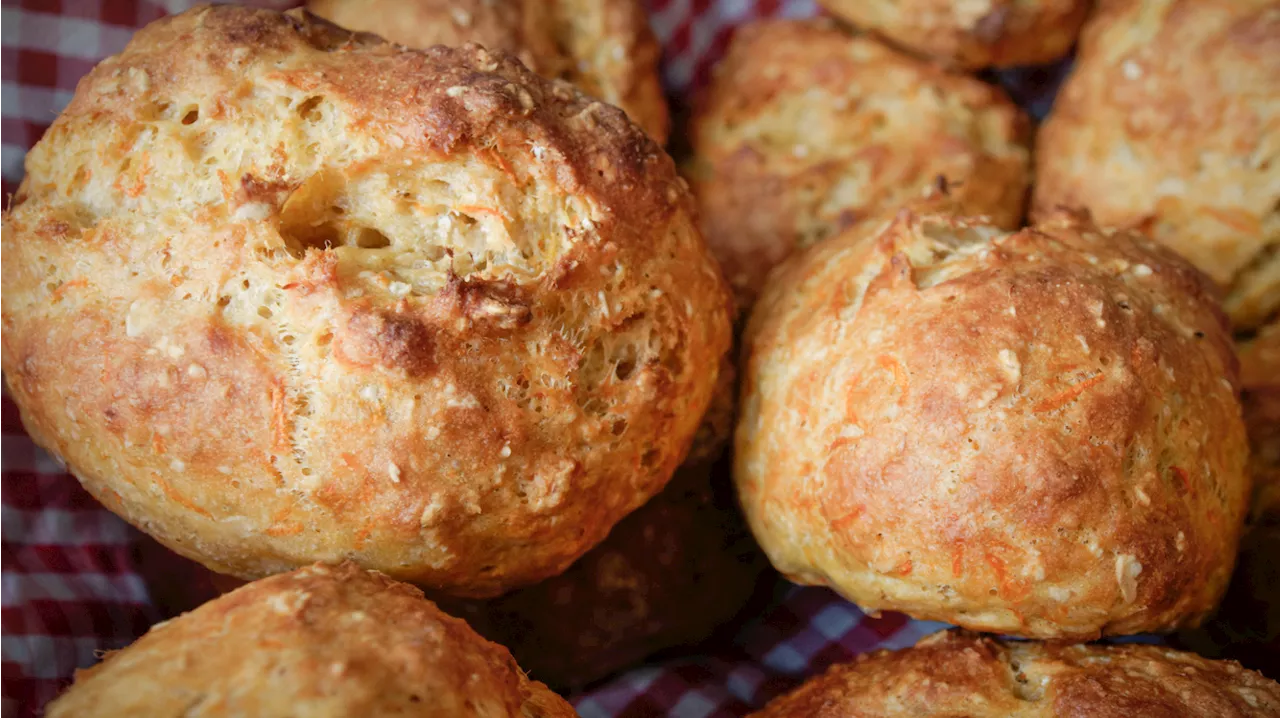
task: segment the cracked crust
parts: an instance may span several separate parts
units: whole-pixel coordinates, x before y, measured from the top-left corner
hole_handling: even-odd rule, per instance
[[[1207,279],[1173,253],[1136,234],[1098,230],[1084,217],[1061,213],[1031,228],[1009,234],[978,220],[903,211],[889,227],[869,240],[855,231],[814,246],[775,272],[751,318],[744,341],[744,381],[736,439],[735,480],[750,525],[776,567],[799,582],[830,585],[869,610],[889,609],[979,630],[1042,638],[1086,638],[1174,628],[1198,622],[1218,601],[1229,577],[1248,498],[1247,449],[1237,396],[1237,366],[1225,320]]]
[[[1188,258],[1225,289],[1224,305],[1238,329],[1258,326],[1280,311],[1280,108],[1274,100],[1280,93],[1280,3],[1275,0],[1105,0],[1086,27],[1076,62],[1037,138],[1033,214],[1042,216],[1058,206],[1085,207],[1103,225],[1136,227]]]
[[[969,718],[1132,718],[1263,718],[1280,714],[1280,685],[1233,662],[1207,660],[1193,654],[1151,645],[1063,645],[1003,641],[949,630],[922,639],[916,646],[896,651],[877,651],[833,667],[753,714],[753,718],[890,718],[900,716],[965,716]]]
[[[962,2],[951,0],[819,0],[831,13],[867,30],[871,30],[912,51],[943,63],[966,69],[1044,64],[1057,60],[1069,52],[1090,9],[1091,0],[981,0]]]
[[[100,501],[174,550],[220,571],[249,579],[311,563],[345,559],[455,595],[488,596],[557,574],[602,539],[618,520],[661,490],[688,451],[730,343],[730,296],[693,223],[691,201],[669,158],[617,110],[537,77],[511,58],[475,47],[413,51],[339,29],[312,16],[223,6],[197,9],[153,24],[81,82],[74,100],[27,157],[27,176],[3,222],[3,368],[31,436],[66,462]]]
[[[416,589],[346,563],[334,567],[318,565],[253,582],[173,620],[158,624],[129,647],[107,654],[99,665],[77,672],[75,683],[45,709],[49,718],[76,716],[152,716],[162,718],[196,716],[289,716],[293,718],[395,715],[428,717],[567,718],[577,715],[568,703],[539,683],[527,679],[507,650],[480,637],[461,620],[445,615]]]
[[[940,175],[949,182],[953,199],[971,213],[990,216],[1000,227],[1019,227],[1029,178],[1029,132],[1025,116],[998,88],[902,54],[868,36],[853,36],[828,20],[767,20],[743,26],[736,34],[698,106],[690,131],[694,157],[682,168],[694,190],[708,244],[721,263],[743,309],[759,294],[768,271],[791,253],[855,225],[872,222],[935,185]]]
[[[660,47],[649,26],[647,14],[639,0],[446,0],[308,0],[307,9],[335,23],[357,31],[371,32],[408,47],[425,48],[438,44],[456,46],[472,43],[516,54],[526,66],[546,77],[570,81],[587,93],[619,107],[661,145],[666,142],[670,123],[659,77]]]

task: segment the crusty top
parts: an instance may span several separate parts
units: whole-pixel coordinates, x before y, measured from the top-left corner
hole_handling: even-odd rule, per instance
[[[489,595],[557,573],[601,539],[616,521],[662,488],[689,448],[730,341],[730,296],[694,225],[690,199],[669,158],[618,110],[535,76],[510,57],[473,47],[416,52],[337,29],[311,16],[225,6],[201,8],[152,24],[82,81],[72,102],[27,158],[27,176],[3,222],[3,367],[32,437],[65,459],[97,498],[174,549],[222,572],[250,578],[321,560],[347,559],[456,594]]]
[[[893,210],[945,177],[952,185],[952,197],[969,212],[990,216],[999,226],[1013,228],[1021,221],[1028,178],[1027,124],[1021,112],[998,88],[900,53],[867,36],[854,36],[827,20],[780,20],[752,23],[739,29],[700,102],[690,127],[694,155],[685,169],[696,194],[707,239],[744,307],[757,297],[767,272],[795,248],[807,246],[852,225]]]
[[[1235,359],[1225,321],[1206,278],[1171,252],[1136,234],[1098,230],[1084,218],[1062,213],[1032,228],[1009,234],[977,220],[906,211],[871,240],[850,232],[809,249],[776,271],[751,318],[744,341],[744,384],[736,439],[735,478],[748,520],[776,567],[801,582],[829,584],[868,609],[895,609],[976,629],[1039,637],[1085,637],[1166,629],[1197,620],[1216,603],[1229,577],[1249,493]]]
[[[1254,497],[1251,509],[1251,517],[1254,523],[1280,526],[1280,320],[1260,329],[1255,336],[1237,345],[1241,367],[1242,400],[1251,449],[1250,464],[1254,485]]]
[[[1089,0],[982,0],[963,2],[952,0],[818,0],[831,12],[862,28],[879,33],[911,51],[950,65],[973,69],[1050,63],[1068,53],[1092,4]]]
[[[1178,251],[1227,289],[1225,305],[1234,323],[1242,327],[1257,326],[1280,309],[1280,105],[1274,99],[1280,95],[1280,0],[1104,0],[1086,27],[1075,65],[1037,139],[1034,213],[1042,215],[1059,205],[1086,206],[1101,224],[1135,226]]]
[[[897,717],[1046,718],[1269,718],[1280,714],[1280,685],[1231,661],[1209,661],[1194,654],[1152,645],[1059,645],[1030,642],[1006,642],[950,630],[929,636],[910,648],[864,654],[852,662],[837,665],[754,714],[753,718],[892,718]]]
[[[530,68],[544,76],[570,81],[591,95],[618,106],[659,143],[665,143],[669,130],[669,119],[658,73],[660,48],[649,27],[647,15],[640,0],[400,0],[308,0],[308,10],[351,30],[371,32],[406,46],[424,48],[438,44],[458,46],[470,43],[515,54]]]
[[[416,716],[421,717],[564,718],[577,715],[569,705],[542,685],[527,679],[507,650],[480,637],[463,621],[444,614],[415,588],[348,564],[330,567],[319,565],[253,582],[174,620],[159,624],[129,647],[108,654],[100,664],[77,673],[74,685],[46,708],[48,718],[80,716],[178,718],[254,716],[261,718],[344,718],[348,716]]]

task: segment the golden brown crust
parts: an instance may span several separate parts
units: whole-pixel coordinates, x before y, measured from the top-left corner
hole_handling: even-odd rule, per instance
[[[665,648],[695,644],[741,613],[768,566],[742,520],[724,462],[717,462],[731,433],[735,385],[732,365],[721,374],[721,382],[687,459],[663,492],[624,518],[603,541],[558,576],[491,600],[438,599],[442,610],[465,619],[477,632],[512,651],[520,665],[534,678],[557,687],[578,688]],[[142,536],[134,552],[135,561],[162,616],[178,614],[244,584],[239,580],[210,572]]]
[[[1020,223],[1029,175],[1028,131],[1024,115],[999,89],[899,53],[869,37],[850,35],[827,20],[789,21],[753,22],[737,32],[690,125],[694,156],[684,170],[694,189],[708,242],[745,308],[758,294],[768,271],[797,247],[805,247],[856,223],[871,221],[935,184],[940,175],[951,181],[953,198],[971,213],[989,215],[1000,226],[1014,228]]]
[[[1191,260],[1227,290],[1224,304],[1237,327],[1261,325],[1280,308],[1280,111],[1273,99],[1280,94],[1280,1],[1263,0],[1105,0],[1086,27],[1074,69],[1037,138],[1034,214],[1042,215],[1059,205],[1087,207],[1101,225],[1136,226]]]
[[[488,596],[559,573],[665,484],[688,450],[730,342],[729,294],[693,223],[691,201],[667,156],[617,110],[532,75],[515,61],[474,47],[413,52],[306,17],[225,6],[199,9],[152,24],[82,81],[73,102],[27,157],[27,177],[3,222],[3,367],[33,438],[65,459],[95,497],[167,545],[221,572],[252,577],[341,557],[457,595]]]
[[[977,220],[904,212],[875,239],[841,235],[805,251],[776,272],[753,313],[744,342],[744,383],[736,438],[735,479],[748,521],[775,566],[798,581],[831,585],[861,605],[1015,635],[1076,638],[1169,629],[1196,621],[1213,607],[1227,583],[1248,496],[1245,435],[1237,399],[1237,368],[1225,322],[1207,279],[1177,256],[1138,235],[1099,231],[1085,218],[1064,214],[1012,235]]]
[[[754,714],[752,718],[892,718],[897,716],[992,718],[1260,718],[1280,714],[1280,685],[1233,662],[1207,660],[1193,654],[1153,645],[1058,645],[1029,642],[1006,642],[950,630],[926,637],[913,647],[895,651],[878,651],[834,667]]]
[[[445,615],[416,589],[347,563],[337,566],[316,565],[251,583],[176,619],[159,624],[126,649],[108,654],[100,664],[77,673],[75,684],[46,708],[49,718],[72,716],[246,716],[306,718],[393,715],[418,716],[575,717],[572,707],[541,684],[528,680],[505,648],[482,639],[461,620]]]
[[[345,0],[308,0],[307,9],[335,23],[353,30],[375,33],[394,42],[421,49],[438,44],[457,46],[472,43],[516,54],[530,68],[546,77],[570,81],[589,94],[620,107],[661,145],[666,142],[670,123],[659,76],[660,49],[640,0]]]
[[[976,2],[957,2],[953,0],[818,0],[832,13],[862,28],[876,32],[912,51],[950,65],[970,69],[1049,63],[1066,55],[1073,45],[1090,8],[1091,0],[980,0]]]

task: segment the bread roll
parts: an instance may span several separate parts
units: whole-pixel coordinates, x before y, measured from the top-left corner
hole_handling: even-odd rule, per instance
[[[220,572],[250,578],[343,557],[450,594],[487,597],[558,573],[605,537],[615,522],[662,489],[683,459],[713,393],[730,338],[730,295],[692,220],[691,201],[669,158],[617,110],[535,76],[512,59],[474,47],[416,52],[343,31],[310,16],[223,6],[202,8],[152,24],[82,81],[72,102],[26,159],[27,175],[3,221],[3,369],[32,437],[65,460],[96,498],[173,549]]]
[[[964,716],[968,718],[1136,718],[1263,718],[1280,714],[1280,685],[1233,662],[1207,660],[1193,654],[1152,645],[1048,645],[1031,642],[1010,642],[949,631],[927,636],[912,648],[861,655],[851,663],[837,665],[754,714],[752,718],[916,718]]]
[[[461,620],[445,615],[416,589],[347,563],[335,567],[317,565],[251,583],[176,619],[158,624],[128,648],[107,654],[102,663],[77,673],[75,684],[45,709],[48,718],[79,716],[177,718],[237,716],[308,718],[359,716],[483,716],[519,718],[557,718],[577,715],[567,703],[538,682],[529,681],[506,649],[482,639]]]
[[[1259,326],[1280,308],[1280,103],[1280,0],[1106,0],[1086,26],[1075,66],[1037,138],[1034,214],[1041,217],[1060,205],[1086,207],[1100,224],[1137,227],[1190,260],[1226,289],[1224,304],[1235,325],[1244,328]]]
[[[735,480],[750,526],[775,566],[798,582],[829,585],[868,610],[893,609],[974,629],[1041,638],[1080,638],[1163,630],[1197,622],[1219,599],[1230,575],[1249,492],[1235,355],[1209,281],[1175,254],[1135,234],[1097,230],[1087,219],[1064,213],[1012,234],[978,220],[905,211],[877,236],[840,235],[804,252],[774,274],[747,327],[743,394],[736,437]]]
[[[649,27],[647,14],[639,0],[400,0],[308,0],[307,9],[351,30],[372,32],[397,43],[421,49],[438,44],[456,46],[471,43],[516,54],[527,67],[547,77],[570,81],[589,94],[621,108],[658,143],[665,143],[669,129],[669,118],[659,76],[660,46]]]
[[[999,89],[971,77],[951,73],[891,49],[868,36],[853,36],[826,20],[781,20],[754,23],[738,30],[695,114],[690,131],[694,154],[686,169],[698,201],[707,241],[724,268],[743,308],[756,299],[768,271],[795,249],[809,246],[847,227],[872,219],[933,186],[940,176],[951,182],[953,198],[971,213],[989,215],[1001,227],[1014,228],[1020,224],[1029,174],[1028,130],[1025,116]]]
[[[972,69],[1049,63],[1066,55],[1074,43],[1091,5],[1090,0],[984,0],[977,2],[957,2],[953,0],[818,0],[832,13],[862,28],[877,32],[907,49],[945,64]]]

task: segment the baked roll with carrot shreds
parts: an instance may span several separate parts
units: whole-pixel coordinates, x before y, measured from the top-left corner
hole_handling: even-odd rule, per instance
[[[32,438],[63,459],[97,499],[171,548],[222,573],[250,578],[343,558],[452,595],[490,596],[557,574],[603,539],[616,522],[662,489],[690,447],[730,344],[730,294],[694,223],[691,198],[670,159],[619,110],[537,76],[508,56],[473,46],[412,51],[305,15],[224,6],[200,8],[150,25],[82,80],[72,102],[26,159],[26,178],[3,219],[3,368]]]
[[[1237,328],[1250,329],[1275,318],[1280,310],[1280,104],[1280,1],[1268,0],[1103,0],[1085,29],[1076,62],[1037,137],[1033,216],[1044,216],[1059,206],[1087,208],[1099,224],[1137,228],[1186,257],[1224,288],[1224,306]]]
[[[743,338],[744,382],[736,439],[735,480],[750,525],[775,567],[798,582],[829,585],[868,610],[895,610],[972,629],[1030,637],[1078,639],[1172,629],[1197,622],[1217,604],[1231,572],[1250,491],[1236,361],[1225,319],[1208,280],[1176,254],[1135,233],[1097,229],[1085,216],[1060,213],[1030,228],[1008,232],[979,219],[906,210],[870,239],[854,231],[812,247],[774,272]]]

